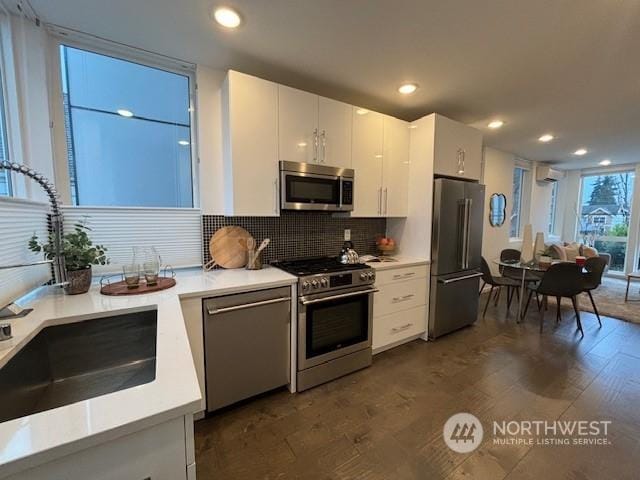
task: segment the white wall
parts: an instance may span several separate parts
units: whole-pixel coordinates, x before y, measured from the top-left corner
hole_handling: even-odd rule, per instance
[[[515,164],[514,155],[485,146],[484,153],[484,165],[482,182],[485,186],[485,207],[482,254],[491,266],[491,260],[499,257],[501,250],[509,247],[509,215],[513,201],[512,189],[513,179],[513,171]],[[499,227],[492,227],[489,222],[490,198],[493,193],[504,194],[507,200],[506,217],[504,224]]]
[[[485,210],[483,237],[483,255],[491,265],[491,260],[499,257],[501,251],[506,248],[520,248],[521,244],[511,239],[509,234],[510,226],[509,217],[513,203],[513,172],[516,165],[531,164],[531,168],[528,178],[528,183],[523,190],[523,225],[531,223],[534,236],[536,232],[543,232],[548,240],[548,224],[550,215],[552,183],[540,183],[535,180],[536,163],[521,160],[512,154],[485,146],[484,155],[483,182],[486,187]],[[507,217],[504,224],[499,227],[492,227],[489,222],[490,198],[493,193],[503,193],[507,199]]]

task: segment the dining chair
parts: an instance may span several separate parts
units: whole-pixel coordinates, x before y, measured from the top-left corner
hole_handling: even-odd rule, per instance
[[[547,302],[545,297],[556,297],[558,304],[557,319],[559,319],[559,307],[561,298],[571,298],[576,317],[577,329],[584,335],[579,312],[577,305],[577,295],[583,292],[584,286],[584,279],[580,268],[574,263],[561,262],[550,266],[538,284],[528,287],[530,289],[523,316],[526,315],[533,292],[543,296],[543,303]],[[545,308],[540,308],[540,332],[543,331]]]
[[[491,272],[490,268],[484,257],[481,257],[481,267],[482,279],[485,285],[490,285],[491,289],[483,311],[483,318],[485,317],[488,306],[491,301],[495,287],[499,289],[496,293],[495,304],[498,302],[500,289],[503,287],[507,287],[507,312],[509,312],[510,307],[513,296],[513,291],[519,287],[519,283],[515,280],[500,276],[494,276]],[[482,294],[482,288],[479,293]]]
[[[584,267],[586,271],[583,275],[583,291],[587,293],[589,297],[600,326],[602,326],[601,319],[593,297],[591,292],[599,287],[602,282],[602,277],[608,263],[606,259],[601,257],[592,257],[587,259]]]
[[[501,251],[500,256],[500,261],[513,261],[515,262],[520,261],[521,255],[520,250],[508,248]],[[501,274],[506,277],[521,281],[522,279],[522,270],[512,267],[502,267]],[[525,277],[525,283],[536,282],[540,280],[540,276],[535,274],[534,272],[526,272]]]

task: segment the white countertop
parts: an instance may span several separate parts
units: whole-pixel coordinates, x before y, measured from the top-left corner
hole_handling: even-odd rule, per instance
[[[42,288],[21,302],[21,306],[35,308],[28,316],[11,321],[14,338],[9,341],[0,343],[0,367],[4,365],[30,340],[46,326],[75,322],[97,317],[153,308],[157,308],[157,330],[156,379],[149,383],[6,422],[0,424],[0,478],[72,453],[199,410],[201,396],[180,305],[180,297],[205,297],[294,284],[298,279],[276,268],[266,268],[257,272],[242,269],[207,272],[194,269],[178,273],[176,287],[152,294],[117,297],[100,295],[98,286],[94,285],[89,293],[75,296],[64,295],[60,289]]]
[[[402,256],[392,256],[393,261],[371,262],[367,262],[367,266],[368,265],[377,270],[383,270],[415,266],[422,265],[427,265],[431,263],[428,259],[422,258]]]

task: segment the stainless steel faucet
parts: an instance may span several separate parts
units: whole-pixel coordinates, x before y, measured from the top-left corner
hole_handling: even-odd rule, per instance
[[[40,265],[44,263],[53,263],[54,276],[56,284],[64,284],[66,280],[66,271],[62,254],[63,224],[63,219],[60,207],[59,196],[53,183],[44,176],[24,165],[2,161],[0,163],[0,170],[9,170],[23,175],[36,181],[45,191],[48,197],[51,208],[51,212],[49,219],[55,254],[53,261],[40,261],[31,263],[0,266],[0,270],[4,269],[25,267],[35,265]],[[11,304],[3,308],[0,308],[0,318],[7,318],[11,317],[22,316],[31,310],[23,310],[15,304]]]

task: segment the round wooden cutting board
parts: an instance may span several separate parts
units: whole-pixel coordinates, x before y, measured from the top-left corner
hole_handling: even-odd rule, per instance
[[[211,238],[209,243],[210,253],[212,258],[216,265],[225,268],[241,268],[245,266],[247,262],[247,241],[252,238],[251,234],[243,228],[238,226],[227,226],[217,230]]]

